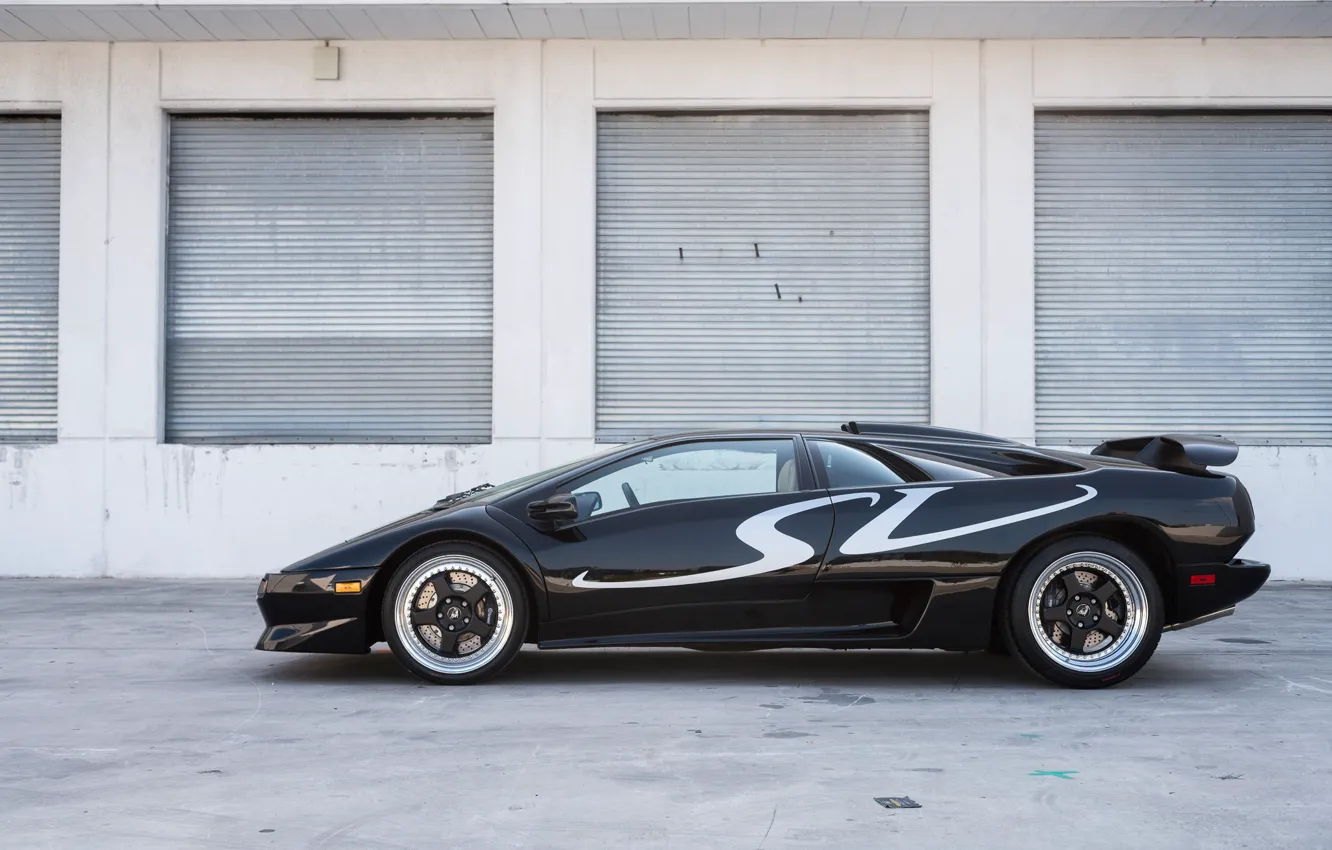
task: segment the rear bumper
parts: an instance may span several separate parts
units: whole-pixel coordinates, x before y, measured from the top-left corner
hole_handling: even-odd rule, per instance
[[[1179,571],[1175,593],[1175,609],[1166,630],[1176,630],[1216,619],[1232,612],[1236,604],[1252,596],[1270,577],[1271,568],[1268,564],[1238,558],[1226,564],[1193,566]]]
[[[368,606],[378,568],[348,568],[344,569],[268,574],[261,580],[257,596],[257,603],[266,625],[256,645],[256,649],[272,651],[363,654],[369,651]],[[359,583],[358,592],[336,592],[336,584]]]

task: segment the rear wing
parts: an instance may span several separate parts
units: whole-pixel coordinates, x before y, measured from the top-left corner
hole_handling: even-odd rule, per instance
[[[1144,436],[1105,441],[1091,451],[1091,455],[1134,460],[1159,469],[1192,473],[1205,473],[1210,466],[1227,466],[1237,458],[1238,448],[1236,444],[1219,436],[1211,435],[1167,434],[1156,436]]]

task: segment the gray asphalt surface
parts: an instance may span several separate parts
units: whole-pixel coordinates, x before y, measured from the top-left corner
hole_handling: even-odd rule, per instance
[[[261,626],[250,582],[0,580],[0,847],[658,848],[931,848],[1332,847],[1332,586],[1292,585],[1267,588],[1227,620],[1165,637],[1149,667],[1125,685],[1097,693],[1062,690],[1033,679],[1008,659],[936,652],[794,651],[725,654],[670,650],[524,651],[501,680],[467,689],[418,685],[387,653],[356,657],[281,655],[251,650]],[[924,807],[890,812],[873,798],[908,794]]]

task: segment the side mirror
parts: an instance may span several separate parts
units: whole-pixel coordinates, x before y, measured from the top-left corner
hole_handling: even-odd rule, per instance
[[[577,520],[579,516],[579,509],[577,497],[571,494],[557,494],[548,499],[529,503],[527,507],[529,517],[535,521],[557,523]]]
[[[578,514],[579,518],[585,518],[589,517],[603,506],[602,498],[598,492],[594,491],[585,491],[574,494],[574,498],[578,509]]]

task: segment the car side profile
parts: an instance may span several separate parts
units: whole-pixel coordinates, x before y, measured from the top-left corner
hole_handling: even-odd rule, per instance
[[[1236,557],[1255,529],[1249,494],[1236,477],[1214,471],[1237,457],[1235,444],[1211,436],[1159,435],[1106,442],[1089,454],[1037,449],[1012,441],[942,428],[851,423],[836,431],[714,431],[677,434],[630,444],[496,487],[485,484],[263,577],[257,598],[266,626],[256,648],[275,651],[363,653],[382,639],[407,668],[428,682],[465,685],[503,670],[526,642],[545,649],[599,646],[678,646],[712,649],[754,649],[779,647],[988,649],[1011,654],[1052,683],[1092,689],[1124,681],[1146,664],[1163,633],[1225,616],[1268,580],[1270,566]]]

